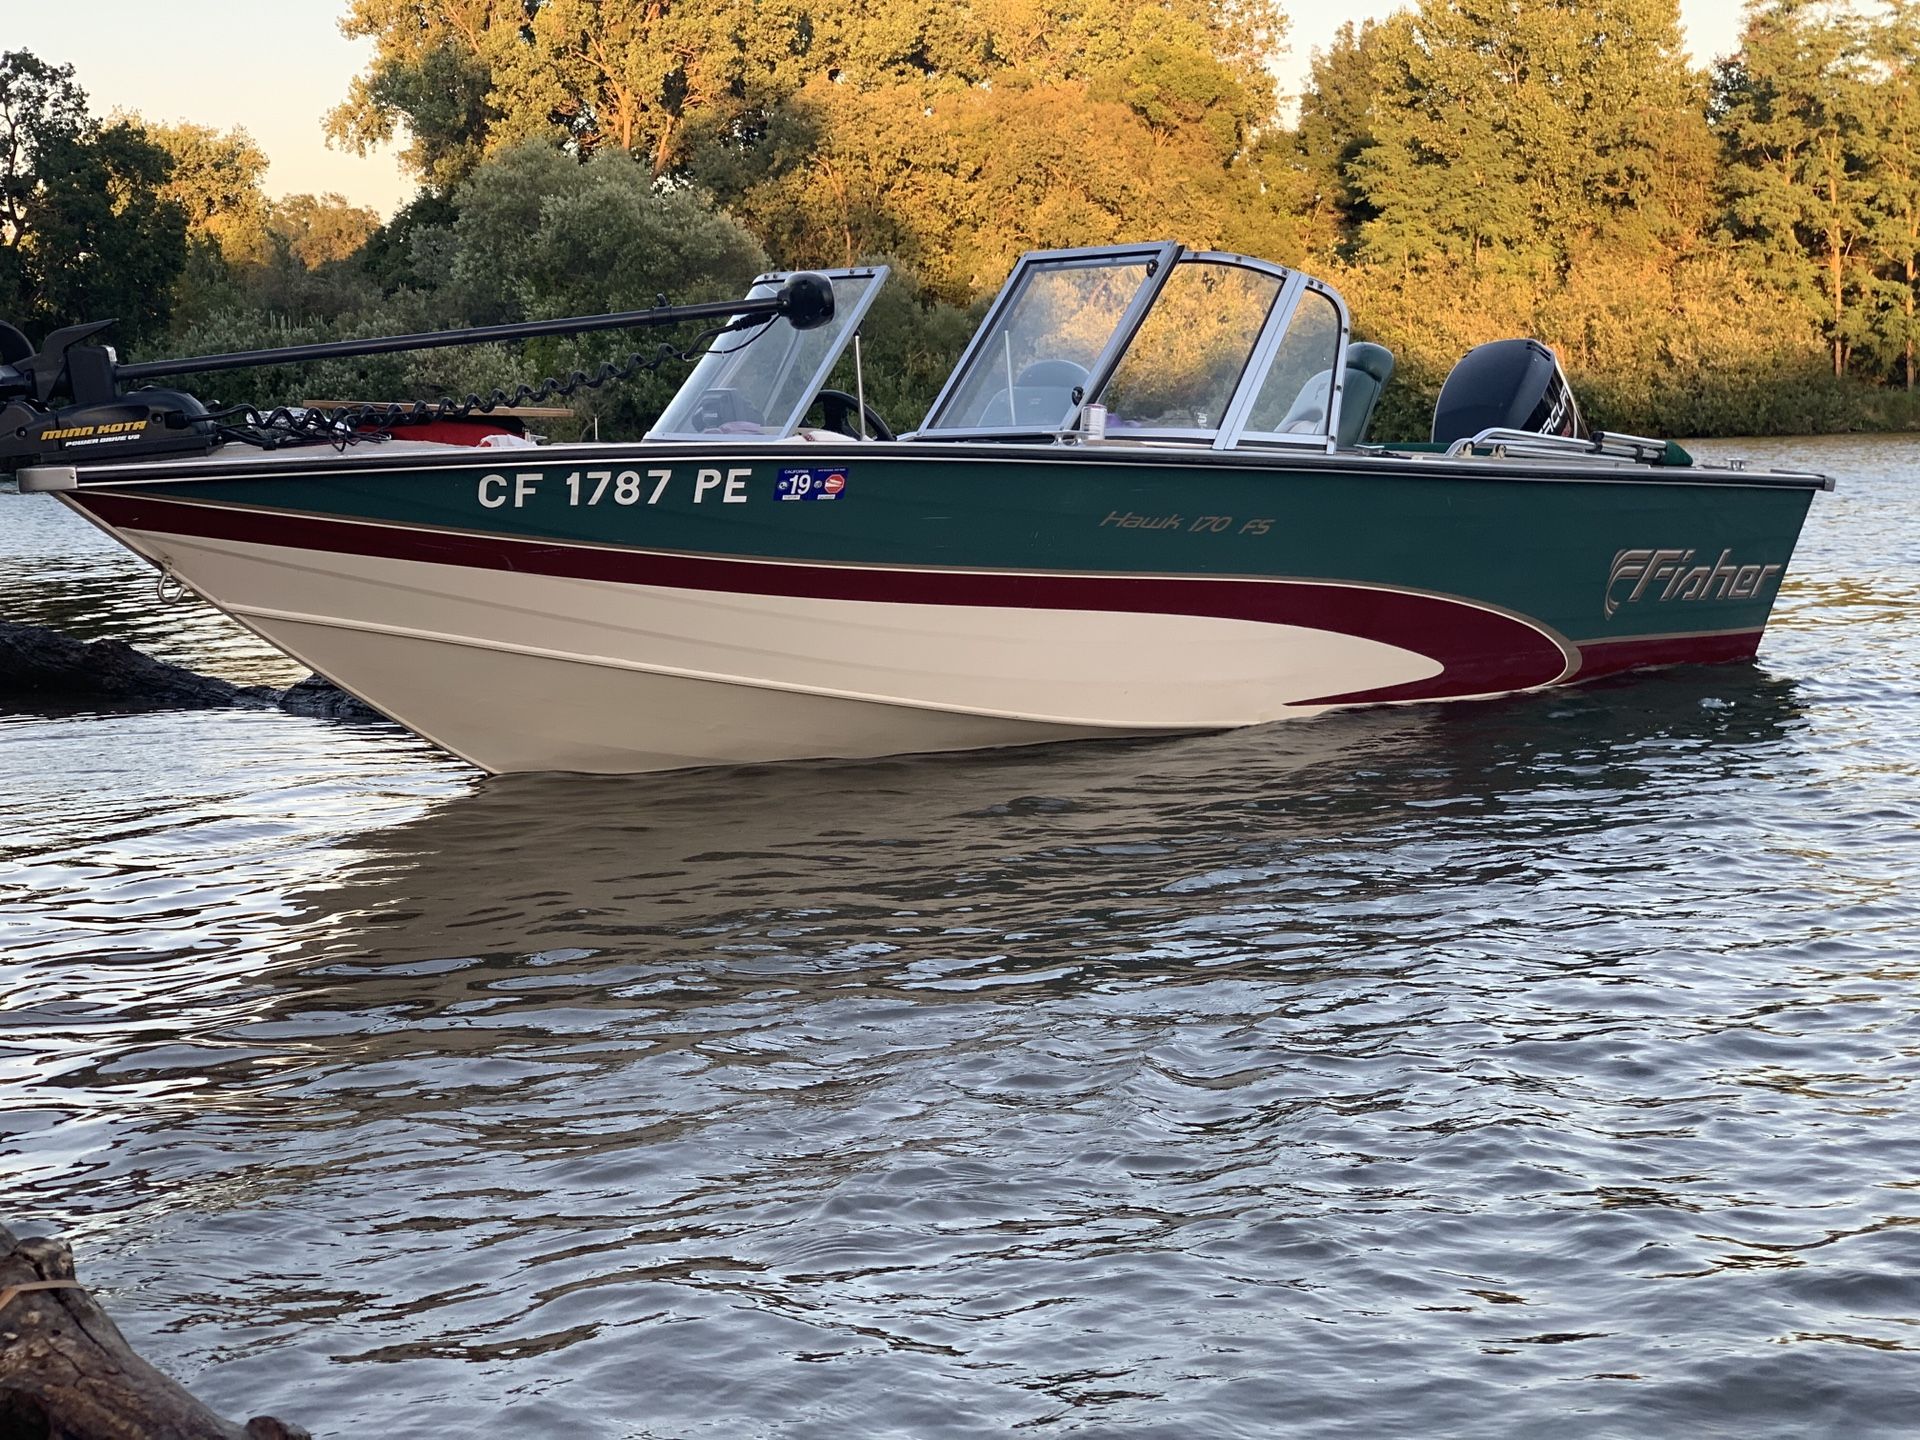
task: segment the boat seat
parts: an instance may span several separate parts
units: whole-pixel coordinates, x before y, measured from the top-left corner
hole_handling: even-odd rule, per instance
[[[1028,426],[1050,429],[1060,424],[1076,404],[1072,392],[1077,388],[1084,389],[1090,377],[1083,367],[1071,361],[1055,359],[1032,362],[1020,371],[1013,381],[1011,407],[1005,390],[997,390],[982,408],[976,424],[985,427]]]
[[[1392,353],[1383,346],[1367,342],[1350,343],[1345,364],[1337,445],[1342,448],[1351,448],[1362,441],[1385,385],[1396,365]],[[1330,404],[1333,372],[1329,369],[1317,372],[1304,383],[1273,434],[1326,434],[1326,412]]]
[[[1280,424],[1277,434],[1324,434],[1327,409],[1331,394],[1332,370],[1316,372],[1301,388]]]
[[[1342,448],[1351,448],[1362,441],[1386,383],[1393,373],[1395,363],[1392,351],[1371,342],[1353,342],[1347,350],[1337,444]],[[1326,413],[1330,400],[1332,370],[1320,370],[1305,382],[1276,430],[1282,434],[1324,434]]]
[[[1395,357],[1386,347],[1368,342],[1355,342],[1348,345],[1337,445],[1341,448],[1352,448],[1362,442],[1383,390],[1395,368]]]

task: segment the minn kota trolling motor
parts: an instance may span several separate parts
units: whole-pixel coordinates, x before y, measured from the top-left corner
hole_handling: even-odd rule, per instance
[[[832,319],[835,301],[829,278],[798,272],[771,297],[679,306],[660,305],[644,310],[126,364],[99,338],[115,321],[97,322],[56,330],[36,349],[19,329],[0,322],[0,473],[39,463],[75,464],[207,453],[224,440],[238,440],[271,448],[293,444],[344,443],[369,426],[401,426],[563,395],[655,368],[665,361],[694,358],[714,338],[783,317],[797,330],[812,329]],[[213,411],[190,393],[140,384],[155,378],[319,360],[619,329],[669,326],[720,321],[683,350],[663,345],[653,356],[636,353],[623,363],[606,362],[593,374],[577,370],[565,379],[432,404],[377,406],[328,413],[282,408],[264,417],[250,406]]]

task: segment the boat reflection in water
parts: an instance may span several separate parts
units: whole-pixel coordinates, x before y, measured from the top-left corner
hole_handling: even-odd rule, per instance
[[[1201,737],[856,763],[827,762],[611,781],[559,776],[505,777],[437,802],[417,820],[353,837],[323,884],[285,897],[294,921],[265,973],[284,1004],[425,1016],[455,1005],[607,1008],[704,1007],[767,985],[941,997],[950,987],[1038,980],[1069,987],[1137,970],[1173,984],[1217,980],[1221,964],[1250,969],[1343,963],[1380,946],[1403,959],[1408,911],[1445,906],[1456,887],[1489,883],[1481,860],[1496,852],[1516,885],[1538,882],[1515,857],[1535,852],[1541,867],[1590,866],[1568,884],[1600,884],[1614,868],[1643,866],[1650,834],[1674,823],[1666,773],[1684,765],[1696,804],[1720,805],[1799,722],[1795,685],[1751,667],[1712,667],[1461,707],[1398,707]],[[386,1030],[381,1045],[432,1046],[428,1034]]]

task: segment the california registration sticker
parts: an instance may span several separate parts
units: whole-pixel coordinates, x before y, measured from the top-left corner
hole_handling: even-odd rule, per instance
[[[840,497],[847,488],[848,478],[846,471],[833,469],[785,468],[779,472],[775,489],[775,499],[785,501],[831,501]]]

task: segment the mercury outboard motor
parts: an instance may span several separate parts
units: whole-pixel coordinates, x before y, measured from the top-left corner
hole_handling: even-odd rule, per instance
[[[1583,439],[1589,436],[1570,385],[1552,349],[1532,339],[1511,339],[1480,345],[1468,351],[1452,369],[1436,402],[1431,440],[1447,445],[1496,428]]]

